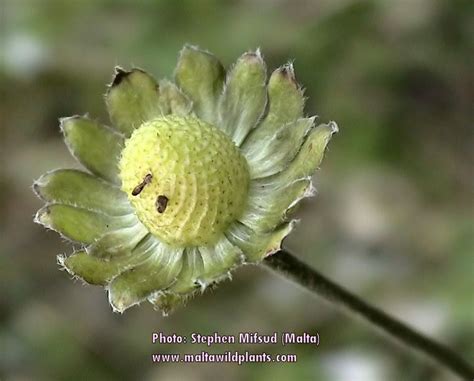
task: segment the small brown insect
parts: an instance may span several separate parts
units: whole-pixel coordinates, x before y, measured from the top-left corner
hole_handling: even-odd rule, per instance
[[[166,196],[162,195],[160,195],[157,197],[156,204],[156,208],[158,212],[160,214],[164,212],[167,206],[168,200],[169,200]]]
[[[142,182],[133,189],[131,194],[134,196],[135,196],[139,195],[147,184],[151,183],[152,177],[153,177],[152,174],[148,173],[144,178]]]

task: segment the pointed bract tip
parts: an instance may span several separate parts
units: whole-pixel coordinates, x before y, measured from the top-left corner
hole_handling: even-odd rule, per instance
[[[336,122],[334,121],[330,121],[329,124],[330,129],[331,127],[332,134],[338,133],[339,132],[339,128]]]
[[[34,222],[35,223],[48,227],[52,224],[51,223],[49,216],[50,214],[50,210],[48,206],[46,206],[37,211],[33,220]]]
[[[255,60],[255,61],[259,62],[263,62],[263,58],[260,51],[260,47],[255,50],[256,51],[250,50],[244,53],[241,57],[241,59]]]
[[[61,169],[54,169],[43,174],[37,179],[33,182],[32,187],[33,191],[39,198],[43,199],[43,195],[41,193],[41,188],[43,188],[47,186],[51,179],[51,175],[59,171],[61,171]]]
[[[303,198],[308,198],[316,196],[317,192],[317,190],[314,186],[312,182],[311,181],[309,185],[306,189],[303,195]]]
[[[132,71],[128,71],[119,66],[116,66],[114,69],[114,73],[112,81],[108,86],[110,88],[111,88],[120,84],[131,72]]]
[[[296,81],[295,73],[293,64],[292,62],[288,62],[288,63],[282,66],[278,69],[276,70],[279,70],[281,74],[290,80],[294,83],[297,84]]]
[[[34,181],[32,185],[32,190],[33,192],[38,198],[43,199],[42,195],[40,190],[42,186],[41,185],[40,181],[43,176],[41,176],[38,180]]]
[[[56,260],[57,264],[61,269],[61,270],[65,270],[69,272],[70,271],[66,268],[65,263],[66,258],[67,258],[65,254],[60,254],[56,256]]]
[[[127,308],[120,304],[118,304],[112,300],[112,294],[109,288],[107,287],[106,289],[108,293],[108,296],[109,304],[111,307],[113,312],[116,313],[123,314],[124,312]]]
[[[124,313],[126,309],[121,309],[117,307],[112,304],[110,304],[111,307],[113,312],[118,314],[122,314]]]
[[[199,51],[201,50],[199,46],[189,43],[185,43],[183,46],[183,47],[180,52],[182,52],[184,50],[192,50]]]
[[[314,115],[310,117],[308,117],[308,119],[310,122],[312,127],[314,127],[316,121],[319,120],[319,116],[318,115]]]
[[[180,51],[178,55],[179,58],[181,58],[184,54],[189,53],[199,53],[207,55],[214,57],[214,54],[209,51],[205,49],[200,48],[198,45],[194,45],[192,44],[186,43]]]
[[[198,284],[200,288],[200,292],[203,293],[206,289],[208,285],[207,283],[200,279],[196,279],[195,283],[197,283]]]
[[[82,116],[76,114],[76,115],[71,116],[67,117],[63,117],[59,118],[59,126],[60,130],[64,135],[67,131],[67,125],[72,121],[79,119],[84,118],[88,119],[88,114],[86,114]]]

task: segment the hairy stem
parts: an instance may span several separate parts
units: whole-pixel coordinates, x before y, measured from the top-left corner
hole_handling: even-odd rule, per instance
[[[379,309],[369,304],[327,278],[285,250],[281,251],[266,258],[263,263],[268,267],[286,278],[290,279],[328,301],[344,308],[347,312],[356,314],[375,327],[391,336],[408,347],[423,353],[437,363],[443,365],[462,378],[468,380],[474,380],[474,368],[456,353],[444,345],[433,340],[417,332],[413,329]]]

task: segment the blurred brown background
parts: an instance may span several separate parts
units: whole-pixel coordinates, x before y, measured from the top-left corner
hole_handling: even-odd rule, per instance
[[[120,315],[112,313],[102,289],[71,281],[67,274],[58,270],[55,254],[72,252],[69,245],[31,221],[40,204],[31,191],[32,181],[52,168],[77,166],[60,138],[58,117],[87,113],[108,123],[102,96],[115,64],[141,66],[159,78],[171,77],[178,51],[186,41],[211,50],[228,66],[244,51],[260,47],[271,70],[293,58],[298,79],[306,88],[308,114],[319,114],[322,121],[336,119],[342,132],[335,136],[316,180],[319,196],[303,203],[299,211],[302,222],[285,244],[307,262],[356,293],[430,335],[436,336],[474,361],[474,269],[473,192],[474,1],[444,0],[360,1],[344,0],[146,1],[77,0],[69,1],[1,0],[1,27],[0,182],[0,380],[206,380],[215,378],[229,380],[450,380],[452,376],[391,344],[356,319],[344,315],[277,276],[254,266],[242,269],[229,281],[165,319],[146,304]],[[267,333],[275,331],[320,332],[321,346],[214,346],[211,351],[240,350],[298,353],[297,364],[152,364],[150,354],[157,352],[174,353],[199,352],[207,348],[199,345],[151,346],[151,333],[155,331],[187,335],[192,332],[234,334],[244,331]]]

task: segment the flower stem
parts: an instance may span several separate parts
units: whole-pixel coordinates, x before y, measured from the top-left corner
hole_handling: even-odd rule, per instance
[[[290,279],[328,301],[342,307],[348,312],[356,314],[375,327],[391,336],[408,347],[423,353],[437,363],[441,364],[462,378],[468,380],[474,380],[474,367],[468,363],[456,353],[446,346],[431,339],[417,332],[413,329],[379,309],[369,304],[319,273],[284,249],[265,259],[263,263],[268,267],[286,278]]]

